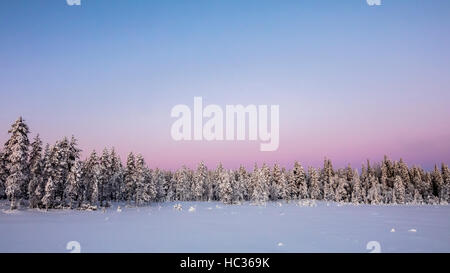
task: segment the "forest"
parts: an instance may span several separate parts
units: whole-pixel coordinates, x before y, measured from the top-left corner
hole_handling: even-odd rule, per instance
[[[31,142],[28,136],[30,131],[24,119],[20,116],[12,125],[8,132],[9,137],[0,153],[0,199],[8,199],[11,210],[21,207],[48,209],[96,209],[110,206],[112,202],[125,202],[129,205],[140,206],[155,202],[178,201],[220,201],[226,204],[238,204],[247,201],[257,205],[264,204],[269,201],[289,201],[308,199],[360,204],[448,204],[450,197],[450,170],[446,164],[436,165],[432,171],[426,171],[419,166],[409,167],[403,160],[393,161],[386,156],[381,162],[373,164],[368,161],[362,165],[360,170],[350,167],[335,169],[330,159],[325,159],[322,168],[309,167],[305,169],[300,163],[294,161],[292,169],[281,168],[278,164],[257,166],[250,172],[242,166],[235,170],[226,169],[220,164],[214,169],[210,169],[201,161],[195,170],[183,166],[175,171],[149,168],[140,154],[129,153],[124,164],[113,148],[105,148],[100,155],[95,150],[84,160],[80,159],[81,151],[74,136],[70,138],[65,137],[52,145],[46,144],[45,148],[38,134]]]

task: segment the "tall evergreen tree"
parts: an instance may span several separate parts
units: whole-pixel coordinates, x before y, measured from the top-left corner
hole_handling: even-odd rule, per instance
[[[65,196],[66,198],[65,203],[69,205],[70,208],[78,208],[81,206],[83,199],[82,175],[82,167],[80,161],[76,161],[72,166],[68,176],[67,186],[65,190]]]
[[[8,157],[7,161],[8,176],[5,183],[5,192],[11,203],[10,208],[14,210],[17,206],[17,201],[24,197],[26,198],[29,179],[28,151],[29,147],[29,141],[28,137],[29,129],[22,117],[19,117],[8,132],[11,135],[5,145],[5,152]]]
[[[34,139],[33,143],[31,145],[31,151],[29,156],[30,176],[30,181],[28,187],[28,192],[29,204],[30,208],[34,208],[38,207],[42,199],[43,177],[42,145],[42,141],[40,139],[38,134]]]

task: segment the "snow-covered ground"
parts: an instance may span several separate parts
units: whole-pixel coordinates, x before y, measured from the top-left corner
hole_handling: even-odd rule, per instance
[[[81,247],[81,252],[371,252],[367,248],[380,248],[381,252],[450,252],[450,206],[399,206],[343,205],[334,203],[318,202],[314,204],[282,203],[272,202],[264,206],[256,206],[246,203],[242,205],[227,205],[217,202],[177,202],[157,204],[136,208],[129,208],[121,204],[115,204],[105,211],[89,211],[63,210],[43,211],[26,209],[10,212],[7,203],[0,204],[0,252],[70,252],[66,248],[69,241],[78,241]]]

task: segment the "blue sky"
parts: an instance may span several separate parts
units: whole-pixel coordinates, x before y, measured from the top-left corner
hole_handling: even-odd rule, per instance
[[[342,166],[349,162],[357,166],[367,158],[378,160],[386,153],[397,159],[402,156],[410,163],[430,167],[435,163],[450,162],[449,126],[450,76],[450,1],[383,0],[381,6],[371,7],[363,0],[341,1],[230,1],[122,1],[81,0],[82,6],[68,6],[64,0],[16,0],[3,3],[0,13],[0,141],[5,142],[9,125],[21,114],[27,119],[34,134],[39,132],[45,141],[52,142],[66,135],[76,134],[85,152],[107,146],[116,146],[123,158],[128,151],[142,152],[150,164],[170,167],[204,160],[213,166],[220,160],[233,167],[240,163],[239,158],[249,165],[256,161],[288,163],[297,160],[317,166],[327,155]],[[280,104],[281,139],[279,151],[269,154],[260,153],[256,144],[215,144],[174,143],[170,136],[170,107],[180,103],[192,105],[193,96],[203,96],[205,103],[226,104]],[[173,158],[176,151],[182,151],[182,155]]]

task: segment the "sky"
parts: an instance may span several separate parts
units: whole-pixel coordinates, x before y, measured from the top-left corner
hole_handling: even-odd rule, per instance
[[[338,1],[334,0],[301,1],[233,0],[152,1],[136,0],[81,0],[81,6],[68,6],[65,0],[13,0],[3,2],[0,9],[0,143],[7,141],[9,126],[21,115],[31,128],[30,138],[39,133],[44,142],[52,143],[65,136],[76,135],[85,158],[94,148],[98,153],[105,147],[115,147],[123,161],[129,152],[141,153],[150,167],[174,169],[184,165],[194,167],[201,161],[214,168],[221,161],[226,168],[235,168],[242,164],[250,169],[254,163],[280,164],[290,169],[296,160],[305,166],[321,166],[325,157],[330,158],[336,167],[352,166],[359,167],[368,159],[379,162],[386,153],[392,160],[402,158],[410,165],[420,165],[429,170],[436,163],[450,163],[450,2],[446,0],[425,1],[415,0],[382,0],[381,6],[369,6],[365,0]],[[260,152],[260,141],[174,141],[169,133],[175,119],[169,115],[173,106],[183,104],[193,107],[194,96],[202,96],[204,105],[250,104],[280,105],[280,141],[278,151]]]

